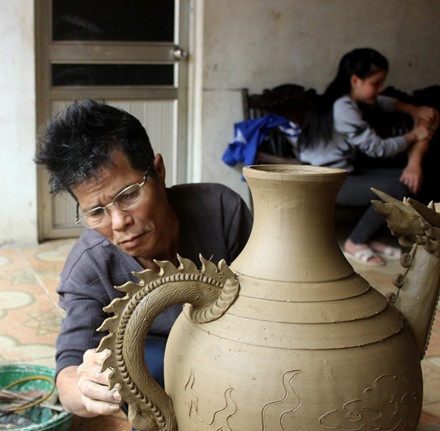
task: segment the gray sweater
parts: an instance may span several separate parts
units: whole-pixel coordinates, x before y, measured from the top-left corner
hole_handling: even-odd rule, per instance
[[[403,136],[395,137],[384,139],[378,136],[375,132],[362,117],[362,113],[357,104],[347,95],[335,100],[333,107],[333,118],[334,124],[333,137],[332,141],[328,142],[323,141],[315,143],[312,148],[304,148],[298,156],[302,162],[317,166],[325,166],[345,169],[350,172],[354,170],[352,163],[353,158],[357,150],[372,158],[385,158],[394,156],[406,150],[408,146],[407,142]],[[393,112],[396,101],[397,100],[387,96],[378,96],[378,104],[381,109],[387,112]]]

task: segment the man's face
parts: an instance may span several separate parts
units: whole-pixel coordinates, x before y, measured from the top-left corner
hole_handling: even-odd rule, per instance
[[[170,217],[171,209],[165,190],[165,170],[162,157],[158,154],[154,160],[153,167],[156,172],[156,178],[148,176],[143,189],[143,198],[134,208],[124,211],[112,205],[108,208],[104,223],[94,229],[103,235],[124,252],[132,256],[148,259],[156,259],[169,258],[166,254],[170,247]],[[98,178],[90,178],[83,183],[72,187],[72,191],[78,201],[83,213],[97,207],[103,207],[109,204],[117,194],[128,186],[143,182],[144,172],[133,169],[124,153],[117,151],[114,156],[112,165],[100,169]]]

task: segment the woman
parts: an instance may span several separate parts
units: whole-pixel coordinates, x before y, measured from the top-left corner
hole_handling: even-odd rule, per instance
[[[394,258],[400,257],[400,251],[374,239],[385,223],[383,217],[375,212],[370,201],[376,197],[369,188],[374,187],[387,193],[398,199],[420,191],[423,176],[422,161],[429,145],[429,141],[438,124],[439,113],[434,109],[427,107],[417,107],[380,94],[388,72],[388,60],[378,52],[369,48],[351,50],[341,59],[336,77],[329,85],[317,105],[311,112],[306,121],[299,139],[299,157],[302,162],[314,165],[341,168],[348,170],[348,176],[337,198],[337,204],[367,208],[365,212],[344,244],[344,252],[358,262],[371,265],[381,265],[385,263],[383,256]],[[411,115],[414,121],[414,128],[404,135],[385,139],[378,136],[372,128],[364,119],[360,108],[361,104],[376,105],[384,111],[400,111]],[[356,165],[356,153],[362,153],[371,158],[390,158],[407,151],[408,156],[407,164],[403,171],[399,168],[364,168]]]

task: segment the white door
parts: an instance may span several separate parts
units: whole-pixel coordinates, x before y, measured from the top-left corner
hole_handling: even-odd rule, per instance
[[[167,171],[167,186],[187,181],[187,144],[186,140],[187,108],[187,62],[189,7],[189,0],[42,0],[35,3],[36,11],[37,46],[37,115],[39,127],[44,127],[48,119],[75,99],[92,98],[123,108],[137,117],[145,127],[155,150],[163,155]],[[39,169],[39,239],[43,240],[78,236],[82,229],[74,225],[75,203],[68,194],[54,197],[49,193],[46,174],[43,169]]]

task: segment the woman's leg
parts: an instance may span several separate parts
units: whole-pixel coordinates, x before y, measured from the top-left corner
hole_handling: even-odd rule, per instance
[[[371,204],[371,200],[379,198],[371,191],[372,187],[382,191],[400,200],[409,195],[407,187],[399,180],[401,173],[401,169],[362,169],[358,173],[348,175],[346,180],[342,186],[337,198],[337,204],[348,206],[361,207],[365,207],[366,210],[351,233],[349,238],[355,243],[364,244],[371,240],[386,223],[385,219],[381,214],[377,213]]]

